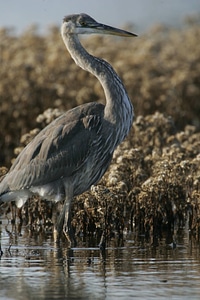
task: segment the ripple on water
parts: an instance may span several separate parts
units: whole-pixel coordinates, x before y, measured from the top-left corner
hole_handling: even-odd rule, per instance
[[[129,240],[122,248],[110,247],[106,250],[105,256],[102,256],[98,248],[76,248],[68,250],[65,245],[58,247],[50,238],[32,237],[24,234],[10,239],[9,235],[4,231],[0,231],[1,235],[1,245],[4,253],[0,261],[0,299],[7,299],[116,299],[116,297],[122,299],[130,299],[134,298],[143,299],[152,299],[156,297],[159,299],[199,299],[200,291],[200,263],[199,246],[193,241],[188,239],[187,234],[175,248],[166,246],[164,240],[160,242],[160,246],[154,247],[147,243],[141,245],[141,241]],[[10,241],[12,245],[9,252]]]

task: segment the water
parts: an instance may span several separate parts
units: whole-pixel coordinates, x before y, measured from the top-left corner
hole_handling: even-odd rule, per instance
[[[65,244],[61,247],[53,242],[51,235],[46,237],[39,233],[34,235],[25,228],[20,229],[20,233],[11,235],[9,234],[13,230],[10,224],[7,228],[0,224],[1,245],[3,253],[0,262],[0,299],[111,299],[163,299],[200,299],[200,248],[197,242],[190,237],[187,231],[182,231],[177,237],[177,246],[167,245],[164,238],[160,241],[158,246],[154,247],[142,237],[136,240],[133,234],[128,235],[125,244],[121,247],[117,247],[114,243],[106,249],[105,255],[102,255],[97,247],[88,247],[84,241],[79,242],[79,247],[68,250]],[[12,245],[9,250],[10,242]]]

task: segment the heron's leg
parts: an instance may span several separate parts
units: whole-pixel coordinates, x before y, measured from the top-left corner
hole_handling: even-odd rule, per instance
[[[72,186],[73,186],[69,180],[68,182],[64,182],[65,194],[65,199],[64,203],[63,208],[60,214],[59,219],[57,223],[57,227],[58,239],[62,238],[61,237],[61,235],[63,232],[68,241],[71,247],[72,243],[75,245],[76,243],[75,238],[71,225],[71,204],[73,197],[73,193]]]
[[[57,222],[56,230],[57,234],[57,240],[60,240],[62,234],[64,233],[70,243],[71,243],[70,234],[70,229],[71,225],[70,214],[71,199],[67,197],[66,197],[61,213],[60,212],[59,218]]]
[[[65,221],[66,216],[68,212],[69,207],[69,203],[68,199],[65,199],[65,201],[61,212],[60,213],[56,226],[56,231],[58,235],[57,239],[59,240],[60,239],[63,232],[63,229]]]
[[[70,244],[70,247],[74,240],[75,240],[73,232],[71,225],[71,199],[66,199],[64,205],[63,210],[65,211],[64,213],[64,217],[62,230],[65,236]]]

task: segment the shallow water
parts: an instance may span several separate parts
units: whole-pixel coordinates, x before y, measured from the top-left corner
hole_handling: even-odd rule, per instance
[[[133,234],[126,236],[126,241],[123,247],[116,247],[114,243],[107,248],[104,255],[99,251],[98,247],[88,247],[85,242],[79,243],[79,247],[68,250],[66,245],[59,246],[54,243],[50,235],[46,237],[39,233],[34,235],[25,228],[22,228],[18,234],[10,234],[14,229],[10,226],[0,225],[1,246],[3,253],[0,262],[0,299],[121,299],[152,299],[156,297],[159,299],[200,299],[200,247],[195,241],[191,239],[187,231],[182,231],[177,237],[177,242],[176,247],[167,244],[164,238],[160,241],[158,246],[154,247],[142,237],[136,240]],[[10,242],[12,245],[9,250]]]

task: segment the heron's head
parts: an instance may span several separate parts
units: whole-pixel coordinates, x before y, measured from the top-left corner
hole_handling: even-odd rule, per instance
[[[89,15],[81,13],[83,14],[75,14],[66,16],[63,20],[62,29],[61,29],[63,34],[93,34],[91,33],[98,34],[108,34],[120,36],[125,36],[129,37],[132,36],[137,36],[136,34],[123,30],[106,25],[99,23],[89,16]]]

